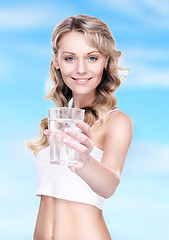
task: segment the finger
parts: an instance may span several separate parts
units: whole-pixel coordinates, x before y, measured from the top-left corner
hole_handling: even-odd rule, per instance
[[[87,136],[82,133],[72,129],[68,128],[66,128],[65,131],[67,135],[73,138],[85,146],[90,150],[88,151],[92,151],[93,150],[93,146],[90,140]]]
[[[69,139],[66,139],[65,137],[64,142],[65,144],[70,147],[77,151],[78,151],[79,154],[89,154],[89,152],[88,148],[81,144],[77,142],[73,141]]]
[[[75,125],[82,130],[82,132],[92,140],[93,140],[93,137],[90,130],[90,126],[84,122],[79,120],[77,120],[76,122],[75,120]]]
[[[79,170],[83,168],[85,164],[81,162],[79,162],[75,165],[73,166],[68,165],[69,169],[73,172],[76,172],[74,171]]]

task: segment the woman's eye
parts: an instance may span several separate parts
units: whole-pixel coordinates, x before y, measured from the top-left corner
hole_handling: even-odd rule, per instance
[[[75,59],[72,57],[68,57],[64,59],[67,61],[73,61]]]
[[[94,61],[98,59],[95,57],[90,57],[89,60]]]

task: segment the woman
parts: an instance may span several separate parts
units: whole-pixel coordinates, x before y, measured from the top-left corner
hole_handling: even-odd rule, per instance
[[[49,99],[58,106],[67,107],[70,100],[73,99],[72,107],[85,109],[85,122],[78,121],[76,125],[82,132],[68,129],[66,133],[77,141],[65,141],[67,145],[77,150],[79,154],[78,163],[74,166],[70,167],[50,164],[49,157],[49,139],[48,122],[46,118],[41,121],[40,132],[38,138],[33,141],[29,142],[29,148],[35,152],[38,177],[37,195],[41,197],[40,205],[34,235],[34,240],[87,240],[91,239],[102,240],[109,240],[111,237],[104,220],[102,212],[104,199],[112,196],[118,186],[125,159],[131,142],[133,127],[131,119],[124,113],[116,108],[116,99],[113,92],[120,86],[119,69],[118,63],[122,52],[115,50],[115,41],[108,27],[104,22],[97,18],[84,15],[78,15],[64,20],[55,27],[52,36],[53,50],[54,54],[50,67],[50,74],[49,78],[53,80],[53,87],[45,97]]]

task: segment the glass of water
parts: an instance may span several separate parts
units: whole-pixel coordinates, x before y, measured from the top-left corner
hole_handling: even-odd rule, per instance
[[[64,142],[65,138],[69,139],[73,139],[64,132],[65,128],[69,128],[74,129],[78,131],[80,131],[80,129],[75,126],[75,121],[78,120],[84,121],[84,116],[85,110],[77,108],[58,107],[56,108],[50,108],[48,111],[48,128],[50,131],[50,161],[51,163],[60,164],[65,164],[71,166],[75,165],[77,163],[78,159],[78,152],[72,148],[67,146]]]

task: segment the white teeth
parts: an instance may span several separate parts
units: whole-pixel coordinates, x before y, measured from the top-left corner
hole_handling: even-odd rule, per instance
[[[76,81],[84,82],[88,80],[88,79],[83,80],[85,79],[79,79]]]
[[[74,78],[74,80],[81,82],[84,82],[90,80],[88,79],[78,79]]]

